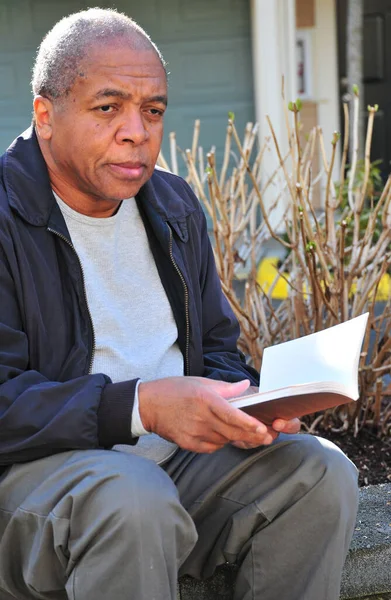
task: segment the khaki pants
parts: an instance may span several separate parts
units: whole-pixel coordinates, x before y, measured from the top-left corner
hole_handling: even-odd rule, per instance
[[[332,443],[307,435],[281,436],[272,446],[245,451],[228,446],[211,455],[199,455],[180,450],[163,468],[146,459],[121,452],[100,450],[66,452],[36,461],[13,466],[3,477],[0,486],[0,600],[66,600],[175,600],[178,573],[201,577],[210,576],[218,565],[228,562],[239,566],[234,595],[235,600],[338,600],[342,568],[354,527],[358,497],[356,468]]]

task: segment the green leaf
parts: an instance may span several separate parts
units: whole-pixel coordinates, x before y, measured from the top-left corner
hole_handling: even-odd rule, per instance
[[[228,114],[228,119],[232,121],[233,123],[235,119],[235,115],[234,112],[229,111]]]
[[[313,241],[309,241],[306,245],[306,252],[312,252],[316,247],[316,243]]]
[[[291,100],[288,104],[288,109],[293,112],[295,107],[294,103]]]
[[[297,110],[300,111],[302,110],[303,104],[302,100],[299,98],[298,98],[295,103],[296,105]]]
[[[341,137],[341,136],[340,132],[336,131],[333,134],[332,145],[335,146],[338,142]]]

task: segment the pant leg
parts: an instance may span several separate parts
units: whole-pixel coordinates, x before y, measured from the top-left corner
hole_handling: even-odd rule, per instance
[[[164,471],[153,462],[143,458],[112,451],[94,450],[61,453],[44,459],[12,467],[0,482],[0,600],[9,600],[9,595],[18,600],[125,600],[176,600],[177,570],[193,547],[196,539],[195,529],[192,521],[179,502],[177,489]]]
[[[334,444],[308,435],[281,436],[273,445],[252,451],[244,451],[228,446],[213,455],[195,455],[181,451],[165,466],[178,488],[182,503],[195,522],[199,536],[196,546],[181,568],[181,573],[203,578],[211,575],[216,567],[227,562],[239,565],[234,596],[234,600],[338,600],[341,574],[353,531],[357,509],[358,496],[356,468]]]

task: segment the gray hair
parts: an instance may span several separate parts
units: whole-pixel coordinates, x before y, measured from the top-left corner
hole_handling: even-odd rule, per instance
[[[40,95],[53,99],[64,97],[69,93],[79,73],[81,63],[86,56],[91,45],[97,42],[105,42],[124,37],[132,48],[138,50],[151,49],[155,51],[166,71],[166,64],[158,48],[152,41],[147,33],[131,18],[112,9],[91,8],[70,15],[60,20],[46,35],[38,49],[33,71],[32,82],[32,90],[34,95]]]

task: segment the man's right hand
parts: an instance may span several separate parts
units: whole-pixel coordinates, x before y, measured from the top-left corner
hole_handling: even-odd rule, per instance
[[[212,453],[230,442],[242,447],[250,448],[271,443],[275,437],[264,424],[231,405],[226,399],[240,396],[249,386],[249,380],[231,383],[199,377],[172,377],[140,383],[138,390],[140,416],[145,429],[177,444],[181,448],[200,453]]]

